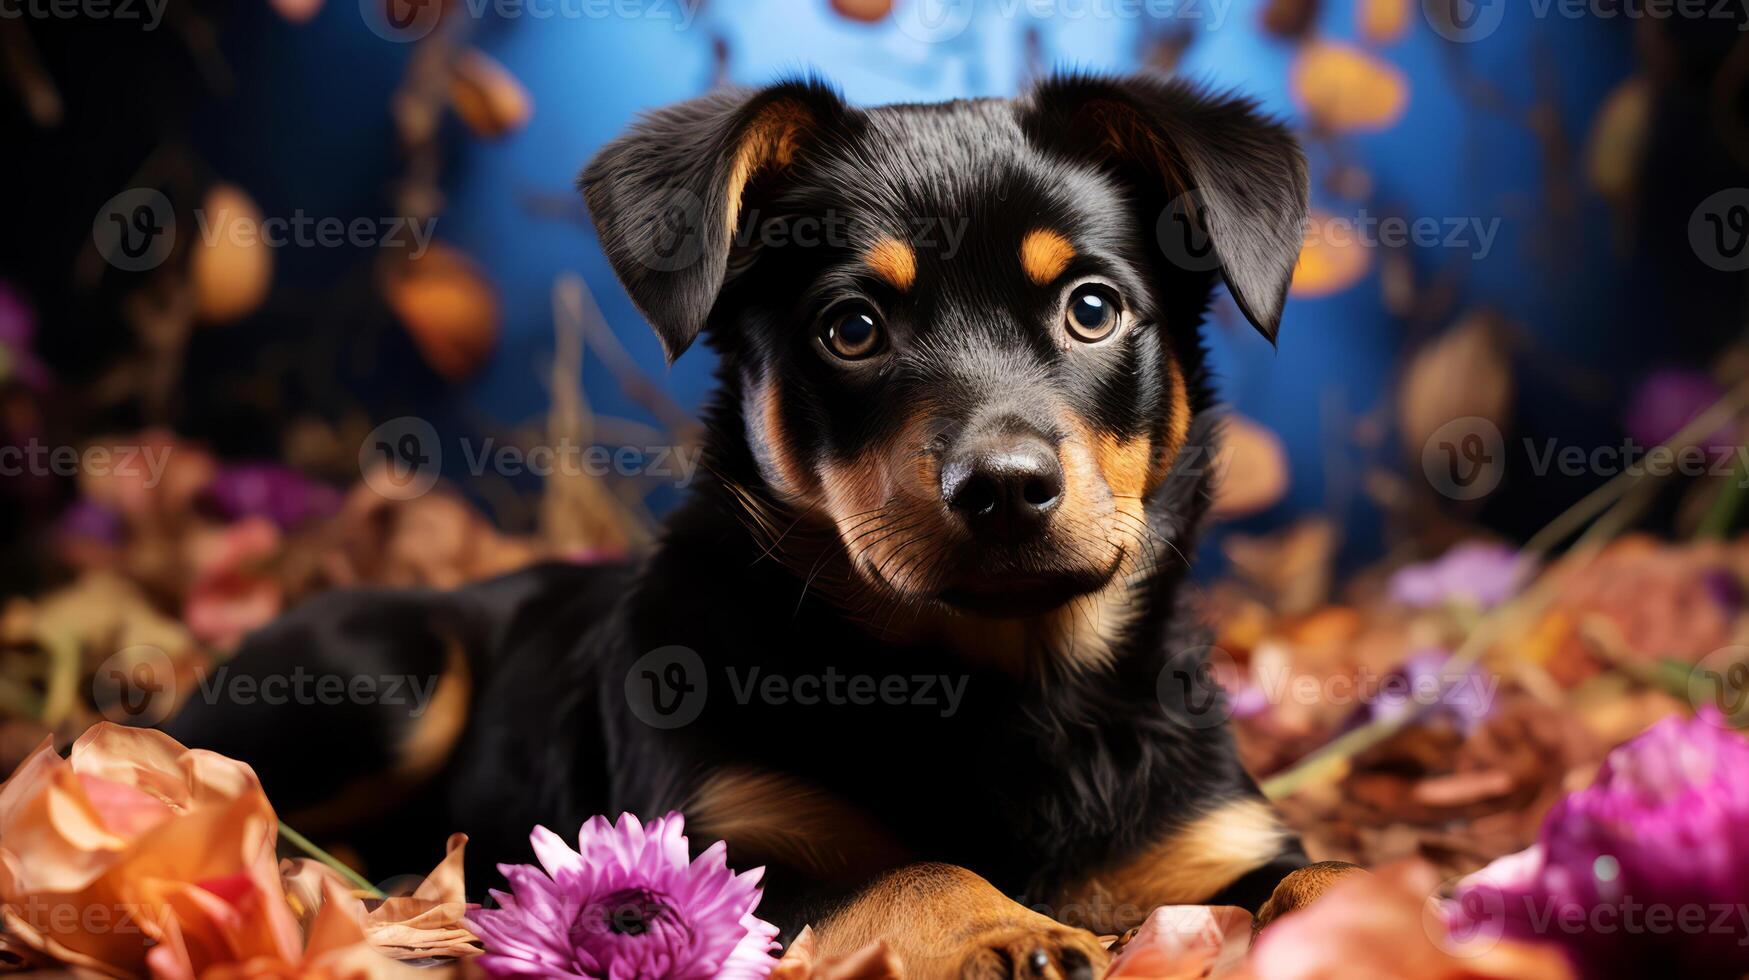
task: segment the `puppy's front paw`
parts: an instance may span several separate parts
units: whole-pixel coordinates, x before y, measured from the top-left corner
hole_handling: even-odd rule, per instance
[[[956,976],[973,980],[1006,980],[1019,977],[1028,980],[1093,980],[1104,975],[1110,956],[1090,932],[1052,924],[1044,926],[1015,926],[999,927],[973,937]]]

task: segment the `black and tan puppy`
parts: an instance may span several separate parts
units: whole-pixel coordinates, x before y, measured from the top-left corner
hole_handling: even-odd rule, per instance
[[[444,710],[193,705],[170,730],[253,761],[281,806],[328,805],[287,819],[309,832],[349,823],[376,867],[415,868],[433,856],[405,854],[410,814],[428,820],[430,848],[449,830],[470,832],[478,887],[494,862],[526,860],[528,830],[539,822],[568,835],[590,814],[685,812],[693,840],[727,839],[734,865],[771,867],[764,914],[791,928],[812,920],[828,952],[885,935],[918,975],[1088,976],[1104,958],[1092,934],[1123,931],[1157,904],[1218,901],[1256,906],[1305,858],[1241,769],[1182,599],[1215,433],[1198,330],[1217,277],[1263,334],[1273,338],[1301,240],[1307,172],[1293,138],[1246,102],[1164,80],[1066,77],[1043,82],[1023,98],[856,110],[815,81],[715,94],[651,114],[602,151],[583,173],[581,187],[609,259],[673,358],[704,336],[719,355],[721,387],[708,409],[708,476],[668,522],[660,546],[637,569],[545,567],[452,594],[340,594],[316,600],[252,639],[232,669],[260,674],[304,669],[435,675],[451,665]],[[1188,214],[1208,230],[1216,262],[1174,262],[1162,242]],[[382,774],[344,786],[314,744],[350,760],[365,746]]]

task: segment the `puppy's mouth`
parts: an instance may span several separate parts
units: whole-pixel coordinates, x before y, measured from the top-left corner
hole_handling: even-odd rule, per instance
[[[995,618],[1023,618],[1053,611],[1080,597],[1100,591],[1117,575],[1125,554],[1120,550],[1109,566],[1056,570],[1001,573],[976,573],[959,577],[936,596],[944,604],[973,615]]]

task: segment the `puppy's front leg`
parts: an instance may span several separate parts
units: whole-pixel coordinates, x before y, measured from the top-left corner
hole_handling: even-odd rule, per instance
[[[964,868],[941,864],[913,864],[882,876],[815,928],[820,956],[844,956],[881,939],[901,957],[908,978],[1047,978],[1051,980],[1090,980],[1103,974],[1110,957],[1092,933],[1060,924],[1011,900],[982,878]]]

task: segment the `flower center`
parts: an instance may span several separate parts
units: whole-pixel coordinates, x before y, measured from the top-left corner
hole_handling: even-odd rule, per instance
[[[691,929],[668,896],[642,888],[628,888],[602,896],[581,913],[571,926],[570,935],[574,948],[590,952],[601,960],[603,966],[626,955],[642,956],[664,952],[671,954],[688,947],[692,938]],[[644,950],[634,955],[632,949]]]

